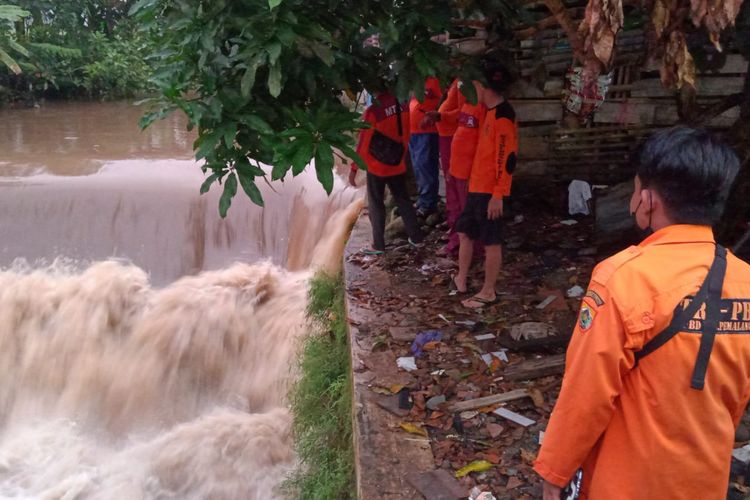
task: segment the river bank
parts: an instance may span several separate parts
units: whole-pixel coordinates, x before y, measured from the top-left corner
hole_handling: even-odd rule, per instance
[[[415,251],[398,241],[380,258],[365,257],[357,251],[369,243],[369,222],[365,214],[360,218],[347,247],[345,264],[354,376],[355,447],[360,498],[442,498],[466,498],[473,487],[493,492],[497,498],[539,498],[538,478],[530,468],[539,446],[539,440],[558,393],[563,365],[562,354],[575,321],[581,296],[598,255],[592,243],[592,218],[567,221],[553,192],[540,194],[537,187],[519,185],[507,218],[508,222],[503,271],[498,286],[499,303],[481,310],[468,310],[460,304],[461,296],[449,294],[450,274],[456,270],[452,260],[436,256],[445,229],[438,227],[428,236],[426,248]],[[521,425],[494,412],[503,408],[523,417]],[[477,261],[472,273],[473,290],[480,284],[481,267]],[[525,334],[517,340],[510,336],[521,328]],[[417,350],[417,337],[430,341]]]

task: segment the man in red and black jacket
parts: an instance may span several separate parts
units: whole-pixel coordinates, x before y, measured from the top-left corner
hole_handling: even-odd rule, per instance
[[[392,194],[405,225],[410,244],[420,245],[423,238],[412,202],[408,194],[406,179],[406,157],[408,151],[410,123],[408,105],[402,104],[389,92],[385,91],[377,94],[372,104],[365,111],[362,119],[372,126],[360,132],[357,152],[367,165],[367,179],[368,211],[373,233],[373,246],[362,252],[374,255],[382,254],[385,250],[384,236],[386,216],[384,200],[385,187],[387,186]],[[373,155],[372,142],[376,132],[403,146],[403,153],[399,162],[394,165],[384,163]],[[349,179],[350,185],[356,185],[357,165],[352,163]]]

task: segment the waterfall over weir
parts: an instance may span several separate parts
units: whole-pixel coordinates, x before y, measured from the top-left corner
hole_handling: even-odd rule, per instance
[[[266,209],[255,207],[239,193],[226,220],[218,218],[219,185],[203,198],[197,192],[203,176],[193,161],[182,159],[115,159],[84,175],[19,174],[19,168],[3,166],[0,162],[0,235],[0,498],[49,499],[278,499],[278,485],[295,465],[290,432],[291,418],[284,401],[294,374],[299,337],[309,331],[306,322],[307,280],[316,268],[337,269],[345,238],[361,204],[359,193],[339,183],[329,199],[312,175],[304,175],[264,190]]]

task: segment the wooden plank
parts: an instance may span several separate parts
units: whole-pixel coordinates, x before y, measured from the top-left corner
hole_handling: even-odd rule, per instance
[[[621,142],[617,142],[609,144],[593,143],[580,144],[568,143],[563,146],[552,146],[556,154],[577,154],[581,151],[587,151],[591,149],[602,150],[608,151],[614,149],[627,149],[631,147],[637,138],[634,137],[632,141]]]
[[[563,373],[565,366],[565,354],[556,354],[558,355],[549,356],[538,359],[533,359],[522,362],[515,365],[508,366],[503,373],[504,379],[509,381],[520,380],[530,380],[552,375],[557,375]]]
[[[450,406],[451,411],[457,412],[466,411],[520,399],[528,396],[528,392],[524,389],[518,389],[509,392],[463,401],[455,403]]]
[[[512,100],[511,103],[515,110],[520,123],[528,122],[549,121],[556,121],[561,119],[562,115],[562,106],[559,100],[536,100]]]
[[[548,337],[516,340],[511,337],[508,332],[504,332],[497,340],[498,344],[515,352],[544,351],[560,348],[566,346],[570,339],[571,334],[565,335],[550,335]]]
[[[699,72],[699,75],[704,74],[742,74],[748,71],[748,61],[740,54],[729,54],[722,68],[715,71],[705,72]],[[647,63],[642,69],[642,71],[647,72],[659,71],[661,64],[661,60],[654,60]]]
[[[592,135],[598,135],[616,132],[631,132],[636,133],[642,131],[648,131],[657,127],[650,127],[644,126],[640,127],[636,126],[610,125],[600,126],[587,128],[569,129],[559,129],[554,132],[554,134],[562,136],[579,135],[591,134]]]
[[[697,94],[700,96],[725,96],[742,91],[744,83],[744,76],[699,76],[696,81],[697,85]],[[676,91],[664,87],[659,79],[643,79],[632,84],[631,97],[674,97]]]

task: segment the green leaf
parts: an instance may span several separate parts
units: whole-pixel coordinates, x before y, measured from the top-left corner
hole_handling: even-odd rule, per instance
[[[261,193],[256,184],[253,177],[242,172],[238,171],[239,181],[244,191],[247,195],[256,205],[260,206],[264,206],[264,202]]]
[[[334,180],[334,175],[333,170],[334,162],[333,153],[330,145],[326,143],[322,142],[318,146],[315,155],[315,166],[317,178],[329,195],[332,191]]]
[[[269,8],[272,10],[277,7],[282,3],[282,0],[268,0]]]
[[[30,16],[30,12],[19,7],[14,5],[0,5],[0,20],[5,21],[15,22],[20,19]]]
[[[271,176],[272,180],[279,180],[284,178],[291,165],[291,159],[281,153],[277,153],[274,157],[273,163],[274,163]]]
[[[315,54],[328,66],[332,66],[334,62],[334,58],[330,49],[328,46],[315,42],[317,43],[311,43],[310,45]]]
[[[347,157],[356,163],[361,170],[367,170],[367,165],[357,152],[350,147],[344,145],[340,145],[339,148]]]
[[[269,92],[272,97],[276,98],[280,95],[281,91],[281,81],[282,77],[280,65],[277,64],[270,67],[268,78],[268,86]]]
[[[253,130],[263,134],[273,134],[274,132],[273,128],[263,119],[257,115],[253,114],[242,115],[242,122],[246,125]]]
[[[231,172],[224,183],[224,190],[220,198],[219,205],[219,212],[221,217],[225,218],[232,202],[232,198],[236,195],[237,189],[237,177]]]
[[[0,62],[4,63],[13,73],[17,75],[21,73],[21,69],[17,62],[6,52],[0,47]]]
[[[274,42],[264,48],[268,54],[268,60],[270,65],[275,65],[277,61],[281,54],[282,48],[282,44],[278,42]]]
[[[246,70],[241,80],[241,93],[244,98],[248,98],[254,85],[257,69],[257,65],[250,65]]]
[[[299,175],[309,163],[314,153],[314,146],[311,139],[304,138],[302,139],[298,139],[293,143],[297,145],[297,149],[292,158],[292,171],[294,176]]]
[[[263,176],[266,174],[262,169],[255,165],[251,164],[248,158],[243,156],[236,160],[235,165],[235,169],[239,172],[248,176],[253,177]]]
[[[141,10],[145,8],[150,8],[155,4],[157,0],[139,0],[129,9],[128,16],[132,16]]]
[[[29,51],[24,47],[12,39],[8,39],[7,41],[10,47],[19,53],[26,57],[29,57]]]
[[[209,191],[210,187],[216,180],[221,178],[223,172],[219,173],[214,173],[207,178],[202,184],[200,188],[200,194],[204,194]]]

